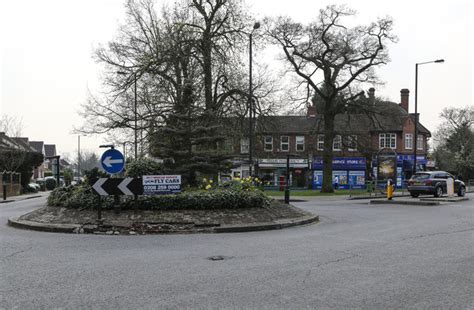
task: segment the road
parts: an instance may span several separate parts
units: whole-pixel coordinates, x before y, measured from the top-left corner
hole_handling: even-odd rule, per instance
[[[6,226],[7,218],[25,213],[42,205],[46,199],[40,198],[0,205],[0,308],[33,309],[59,308],[128,309],[236,308],[289,309],[313,308],[324,309],[474,309],[474,195],[470,194],[471,200],[456,204],[439,206],[406,206],[368,205],[366,201],[347,201],[340,198],[324,198],[297,203],[297,206],[320,215],[322,221],[318,224],[267,232],[219,234],[120,236],[59,234],[20,230]],[[224,260],[208,260],[213,256],[224,256]]]

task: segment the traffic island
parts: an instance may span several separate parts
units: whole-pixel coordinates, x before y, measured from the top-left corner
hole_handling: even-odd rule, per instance
[[[70,233],[85,233],[115,235],[135,235],[173,233],[221,233],[257,231],[279,229],[318,222],[319,216],[273,199],[268,206],[255,208],[196,210],[102,210],[102,224],[97,224],[97,211],[89,209],[72,209],[47,206],[16,218],[10,218],[8,224],[14,227],[40,231]]]
[[[390,200],[384,200],[376,199],[378,200],[373,199],[375,200],[370,200],[370,204],[380,204],[401,205],[405,205],[426,206],[434,206],[442,204],[440,203],[442,202],[436,201],[430,201],[410,200],[398,200],[394,199]]]
[[[436,198],[420,198],[420,201],[431,201],[448,202],[458,202],[470,200],[468,197],[440,197]]]

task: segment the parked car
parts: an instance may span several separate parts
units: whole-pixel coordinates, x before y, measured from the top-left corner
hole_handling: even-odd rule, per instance
[[[439,197],[446,193],[447,193],[447,179],[451,177],[454,181],[454,193],[457,193],[458,196],[464,196],[466,188],[465,183],[447,172],[443,171],[427,171],[423,172],[419,172],[413,175],[408,181],[408,190],[412,197],[417,197],[421,194],[432,194],[436,197]]]
[[[28,184],[28,186],[36,190],[40,190],[41,187],[40,184],[33,182],[32,182]]]

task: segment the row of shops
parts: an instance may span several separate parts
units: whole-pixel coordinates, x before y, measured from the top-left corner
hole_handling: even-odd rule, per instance
[[[387,181],[382,179],[380,173],[378,176],[378,162],[376,157],[369,161],[364,157],[334,157],[332,165],[333,173],[332,177],[334,187],[341,189],[365,189],[368,181],[375,181],[378,177],[381,182]],[[311,160],[300,158],[290,158],[289,165],[289,182],[292,188],[304,188],[321,189],[323,180],[323,161],[321,157],[316,157]],[[265,186],[277,189],[281,189],[286,185],[287,165],[287,159],[259,159],[258,164],[255,168],[255,174],[263,181]],[[384,169],[395,170],[390,172],[395,176],[397,188],[401,188],[406,180],[411,176],[413,164],[413,155],[394,155],[397,157],[392,166]],[[232,178],[246,178],[249,174],[249,170],[248,165],[240,165],[232,170]],[[417,156],[417,170],[424,170],[427,161],[425,156]]]

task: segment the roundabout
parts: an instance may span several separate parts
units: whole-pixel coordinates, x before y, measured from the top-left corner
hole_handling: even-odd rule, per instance
[[[272,199],[269,206],[254,208],[195,210],[102,210],[102,220],[98,224],[96,211],[89,209],[72,209],[48,206],[43,207],[18,217],[11,217],[8,221],[9,225],[14,227],[40,231],[68,233],[88,233],[114,235],[135,235],[169,233],[207,233],[240,232],[278,229],[317,222],[319,220],[319,216]]]

